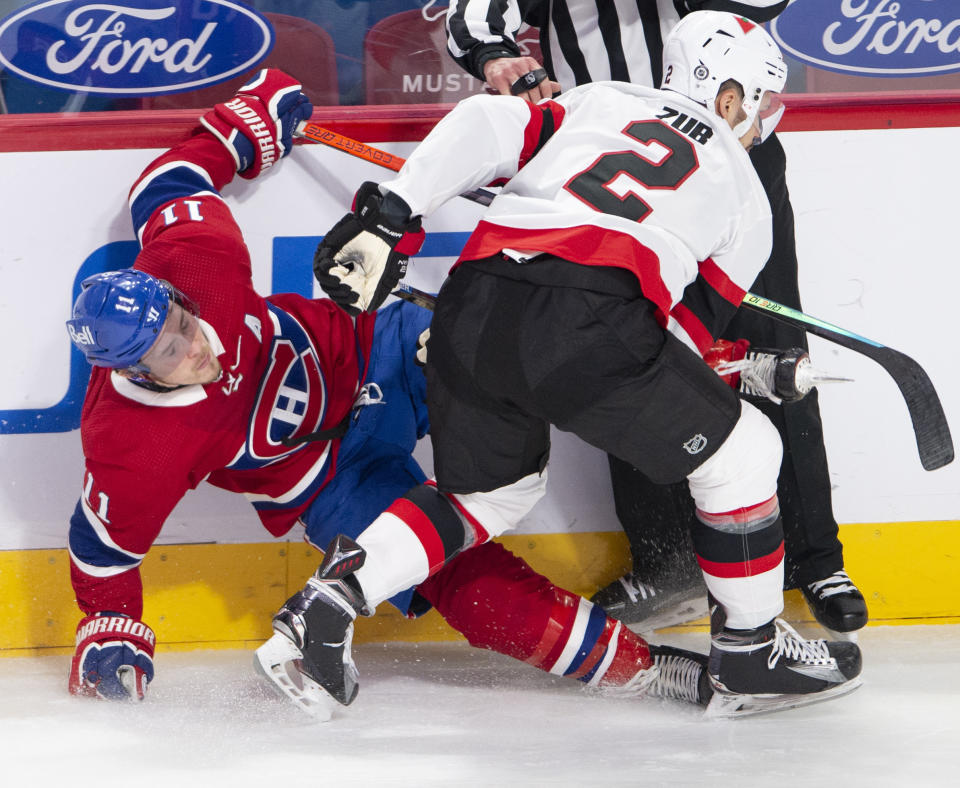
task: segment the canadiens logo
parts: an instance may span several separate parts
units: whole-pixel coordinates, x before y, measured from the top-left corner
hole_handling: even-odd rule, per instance
[[[682,444],[684,449],[690,454],[693,455],[700,453],[707,445],[707,438],[703,435],[698,433]]]
[[[313,347],[308,347],[299,353],[290,339],[276,339],[272,350],[271,361],[263,380],[259,396],[253,412],[248,450],[252,458],[259,460],[275,459],[292,451],[282,440],[313,432],[319,428],[325,409],[325,395],[323,378]]]

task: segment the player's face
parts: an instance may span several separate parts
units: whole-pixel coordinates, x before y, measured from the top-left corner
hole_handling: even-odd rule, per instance
[[[157,340],[141,361],[150,371],[150,375],[156,382],[173,386],[211,383],[221,375],[221,366],[203,332],[196,317],[176,303],[171,303],[164,325]]]
[[[784,106],[778,94],[767,92],[763,95],[759,108],[749,129],[740,139],[741,144],[748,151],[753,147],[761,143],[763,139],[771,133],[778,123],[784,112]],[[738,112],[736,120],[731,124],[731,128],[746,119],[746,114],[741,107]]]

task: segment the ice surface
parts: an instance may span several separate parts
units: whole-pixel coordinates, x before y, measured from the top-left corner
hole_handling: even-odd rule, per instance
[[[545,674],[504,657],[458,644],[360,645],[354,651],[361,673],[361,693],[351,708],[339,709],[330,723],[316,724],[260,683],[251,666],[252,651],[160,652],[148,702],[139,706],[74,699],[66,694],[67,657],[0,658],[0,786],[28,785],[240,788],[246,786],[606,786],[641,785],[888,786],[960,786],[960,673],[960,626],[870,627],[859,636],[864,653],[864,687],[844,698],[803,708],[734,721],[705,721],[694,707],[672,702],[601,697],[570,681]],[[686,633],[660,638],[664,642],[706,650],[706,634]]]

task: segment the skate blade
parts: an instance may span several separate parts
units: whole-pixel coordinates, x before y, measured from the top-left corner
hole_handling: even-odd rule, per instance
[[[704,713],[706,719],[724,719],[770,713],[813,704],[843,696],[859,688],[863,684],[859,676],[824,691],[805,694],[725,694],[715,691]]]
[[[287,637],[279,633],[274,633],[272,637],[256,650],[254,656],[254,667],[257,673],[266,679],[271,687],[281,695],[293,701],[296,706],[318,722],[330,721],[334,707],[338,705],[337,701],[318,684],[299,669],[298,665],[303,655]]]
[[[626,626],[633,632],[642,636],[651,634],[655,631],[685,624],[707,617],[709,612],[706,597],[685,602],[674,607],[643,620],[627,623]]]
[[[824,627],[827,634],[827,640],[832,641],[844,641],[858,643],[858,638],[859,630],[856,630],[848,632],[840,632]]]

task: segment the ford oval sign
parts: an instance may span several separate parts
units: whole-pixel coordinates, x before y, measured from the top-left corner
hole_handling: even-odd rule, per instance
[[[273,47],[273,31],[268,21],[251,9],[231,0],[127,0],[119,2],[92,2],[88,0],[45,0],[18,10],[0,21],[0,62],[9,70],[30,81],[70,91],[118,95],[138,95],[174,93],[222,82],[255,66]]]
[[[785,53],[813,66],[827,70],[879,77],[923,76],[960,71],[960,2],[953,0],[795,0],[771,25],[771,33]]]

